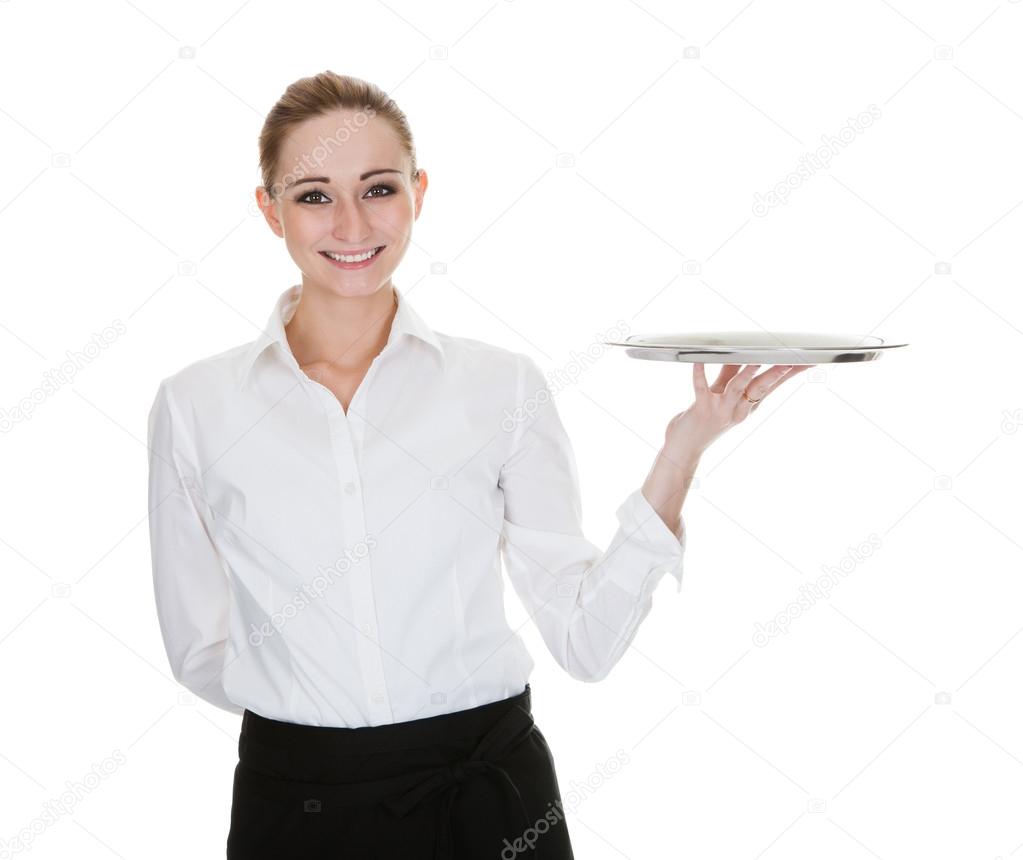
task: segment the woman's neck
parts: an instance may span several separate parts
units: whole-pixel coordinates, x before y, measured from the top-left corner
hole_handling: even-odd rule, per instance
[[[287,338],[293,354],[299,365],[306,369],[320,365],[330,365],[340,370],[367,366],[381,351],[387,342],[397,307],[397,300],[392,287],[389,283],[372,294],[351,297],[339,296],[318,288],[308,288],[304,283],[300,300],[293,316],[285,327]]]

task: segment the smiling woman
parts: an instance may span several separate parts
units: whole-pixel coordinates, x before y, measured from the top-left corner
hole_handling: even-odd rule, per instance
[[[618,660],[644,609],[630,586],[680,556],[678,541],[660,522],[588,578],[603,553],[578,531],[574,463],[553,406],[502,432],[502,419],[545,383],[537,366],[523,354],[432,331],[392,282],[422,208],[427,184],[405,116],[392,99],[371,83],[328,71],[292,83],[268,115],[259,139],[262,182],[255,195],[272,233],[283,240],[303,279],[280,295],[263,338],[194,363],[162,382],[150,415],[150,527],[158,613],[174,676],[205,700],[242,717],[226,854],[232,860],[269,858],[542,856],[555,860],[574,857],[551,752],[531,713],[530,656],[505,617],[499,555],[503,549],[509,574],[558,661],[576,678],[596,681]],[[635,493],[622,513],[623,526],[651,508]]]
[[[603,547],[584,536],[576,460],[543,371],[528,355],[474,339],[435,332],[391,280],[409,246],[427,186],[404,114],[384,92],[366,81],[326,72],[293,83],[269,113],[259,140],[262,180],[255,193],[268,227],[284,242],[303,279],[280,294],[261,337],[191,364],[161,382],[150,415],[150,531],[158,615],[174,676],[197,695],[242,718],[227,849],[230,860],[270,858],[540,856],[554,860],[574,857],[552,753],[531,714],[532,657],[505,614],[501,563],[551,656],[574,680],[599,682],[620,662],[652,606],[653,589],[668,575],[681,585],[686,533],[680,510],[702,451],[793,374],[784,366],[753,377],[758,366],[727,366],[711,385],[694,369],[695,403],[671,419],[650,473],[618,506],[618,530]]]

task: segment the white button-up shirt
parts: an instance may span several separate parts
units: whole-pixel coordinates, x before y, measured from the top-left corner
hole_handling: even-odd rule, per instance
[[[555,660],[574,679],[597,682],[620,660],[652,606],[652,592],[665,573],[675,577],[681,590],[685,523],[673,534],[637,487],[616,510],[620,526],[605,551],[582,534],[579,484],[574,456],[543,372],[529,356],[476,340],[433,332],[396,287],[397,308],[386,345],[374,358],[346,413],[334,394],[299,368],[284,331],[302,295],[300,283],[280,295],[263,334],[254,341],[192,363],[160,382],[149,417],[149,520],[156,608],[174,678],[201,698],[234,714],[247,709],[274,719],[309,725],[355,727],[405,721],[482,705],[523,692],[535,662],[505,618],[501,557],[515,590]]]

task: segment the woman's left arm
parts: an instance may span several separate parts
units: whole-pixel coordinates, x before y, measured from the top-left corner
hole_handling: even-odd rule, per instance
[[[777,365],[754,378],[754,374],[761,365],[724,365],[712,386],[707,384],[704,363],[693,363],[694,402],[691,406],[671,419],[665,433],[665,440],[642,487],[642,493],[670,530],[674,532],[679,528],[681,509],[702,455],[709,445],[726,431],[745,420],[766,396],[782,384],[813,365]]]

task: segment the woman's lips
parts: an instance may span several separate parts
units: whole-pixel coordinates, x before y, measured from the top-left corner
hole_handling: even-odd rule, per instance
[[[387,246],[377,246],[373,255],[368,259],[358,262],[352,262],[352,263],[335,260],[328,256],[327,252],[319,252],[331,265],[337,268],[348,270],[361,269],[369,266],[381,255],[381,251]],[[356,256],[356,254],[344,254],[347,256]]]

